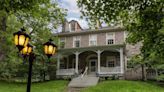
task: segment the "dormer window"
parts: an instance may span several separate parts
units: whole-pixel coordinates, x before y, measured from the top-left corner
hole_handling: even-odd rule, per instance
[[[89,46],[96,46],[97,44],[97,35],[95,34],[91,34],[93,35],[89,35]]]
[[[75,23],[71,23],[71,31],[75,31]]]
[[[115,33],[106,33],[106,43],[107,45],[114,44],[115,43],[114,34]]]
[[[81,37],[79,36],[74,36],[73,39],[73,47],[80,47],[80,45]]]

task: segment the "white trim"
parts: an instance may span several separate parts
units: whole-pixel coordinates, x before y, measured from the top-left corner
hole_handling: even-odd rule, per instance
[[[127,31],[124,31],[124,41],[126,44],[126,40],[128,33]]]
[[[61,41],[62,43],[61,39],[65,41],[62,41],[65,43],[64,47],[65,49],[66,41],[66,37],[62,37],[64,38],[60,38],[59,41],[59,48],[61,48]]]
[[[76,63],[75,67],[75,71],[78,75],[78,68],[79,64],[78,66],[79,58],[79,52],[76,52],[75,55],[76,56],[75,59],[75,65]]]
[[[97,46],[97,38],[97,34],[90,34],[89,37],[89,46]],[[90,41],[96,41],[95,45],[91,45]],[[96,39],[93,40],[92,38],[91,40],[91,36],[95,36],[96,38]]]
[[[79,40],[79,47],[82,47],[81,46],[81,36],[73,36],[73,48],[79,48],[77,47],[75,47],[75,41]],[[78,38],[80,39],[77,39]]]
[[[69,22],[68,26],[69,24],[69,32],[72,32],[71,28],[71,24]]]
[[[120,48],[120,61],[121,73],[124,73],[124,61],[123,52],[123,48]]]
[[[92,72],[91,69],[91,62],[93,62],[94,60],[95,64],[95,71],[94,72],[98,71],[97,70],[97,59],[92,59],[90,60],[89,61],[89,72],[91,73]]]
[[[109,44],[108,43],[108,38],[109,40],[108,35],[108,34],[112,34],[113,36],[112,40],[113,38],[113,44],[115,44],[115,32],[109,32],[107,33],[106,34],[106,45],[111,45]]]

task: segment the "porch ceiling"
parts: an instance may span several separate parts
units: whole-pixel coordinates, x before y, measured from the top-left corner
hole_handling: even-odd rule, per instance
[[[72,54],[78,51],[78,52],[82,53],[80,52],[89,51],[95,51],[100,50],[105,51],[103,50],[116,51],[117,53],[117,49],[118,49],[125,46],[126,45],[122,44],[115,45],[114,44],[112,45],[98,46],[82,47],[78,48],[70,48],[58,49],[58,53],[72,53]]]

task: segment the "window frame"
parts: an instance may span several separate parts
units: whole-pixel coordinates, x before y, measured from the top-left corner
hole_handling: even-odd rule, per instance
[[[109,62],[113,62],[114,66],[113,67],[116,67],[116,57],[114,56],[108,56],[106,59],[106,67],[112,68],[110,65],[109,67]],[[112,60],[111,61],[111,59],[112,59]]]
[[[60,38],[60,41],[59,41],[60,46],[59,47],[61,48],[61,43],[64,42],[64,47],[63,48],[65,48],[65,44],[66,44],[66,38],[64,37],[64,38]],[[61,39],[63,39],[61,40]],[[62,41],[62,40],[64,40]]]
[[[90,34],[89,37],[89,46],[97,46],[97,34]],[[95,45],[91,45],[90,41],[91,43],[91,41],[95,41]],[[94,40],[90,38],[93,38],[90,36],[95,36],[95,39]]]
[[[113,32],[110,32],[106,33],[106,45],[110,45],[112,44],[108,44],[108,40],[113,39],[113,44],[115,44],[115,33]],[[109,37],[109,34],[112,34],[112,38]]]
[[[81,36],[73,36],[73,46],[74,48],[78,48],[81,47]],[[75,41],[79,41],[79,47],[75,47],[76,45],[75,46]]]

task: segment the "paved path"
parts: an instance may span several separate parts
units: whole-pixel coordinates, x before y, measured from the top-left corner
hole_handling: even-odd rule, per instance
[[[83,77],[80,76],[72,79],[68,85],[67,91],[65,92],[80,92],[81,89],[88,87],[97,85],[98,81],[99,81],[99,77],[87,75]]]

